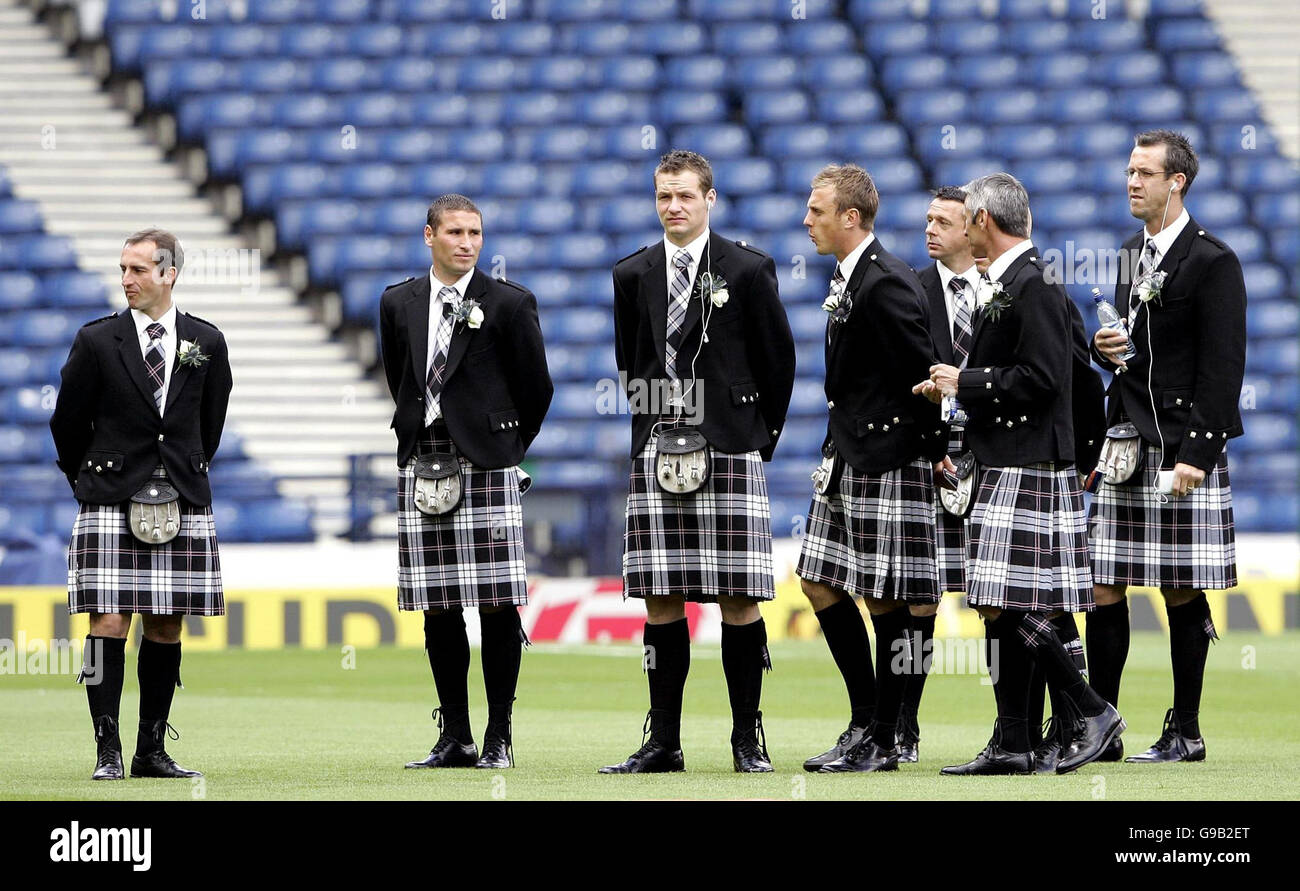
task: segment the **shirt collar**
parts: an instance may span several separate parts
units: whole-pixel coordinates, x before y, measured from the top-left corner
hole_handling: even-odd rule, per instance
[[[710,230],[707,226],[698,237],[686,245],[685,249],[689,252],[692,266],[698,267],[706,244],[710,234]],[[672,269],[675,256],[680,248],[669,240],[665,234],[664,241],[668,266]]]
[[[847,283],[852,276],[857,264],[867,249],[875,240],[874,232],[869,232],[866,238],[845,257],[838,265],[847,285]]]
[[[1181,233],[1182,229],[1189,223],[1190,217],[1185,207],[1176,220],[1164,228],[1160,233],[1152,235],[1145,227],[1143,231],[1144,244],[1147,239],[1154,241],[1157,253],[1157,262],[1167,254],[1176,239]]]
[[[1014,261],[1023,254],[1033,249],[1032,240],[1026,239],[1014,245],[990,264],[987,274],[990,281],[998,281]]]
[[[148,325],[153,324],[156,320],[150,318],[147,314],[132,307],[131,312],[139,337],[143,338],[147,336],[146,331]],[[175,335],[176,331],[175,327],[177,311],[174,301],[165,314],[155,322],[162,325],[168,334]]]
[[[968,284],[973,285],[978,282],[979,274],[973,262],[966,270],[956,273],[939,260],[935,260],[936,265],[941,281],[941,288],[946,297],[949,293],[951,279],[959,277],[965,280]]]
[[[472,269],[451,286],[456,290],[459,298],[464,299],[470,281],[476,269]],[[431,264],[429,272],[429,276],[432,298],[436,300],[441,289],[447,286],[440,281],[435,275]]]

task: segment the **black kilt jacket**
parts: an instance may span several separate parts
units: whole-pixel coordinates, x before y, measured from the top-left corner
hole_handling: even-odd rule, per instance
[[[58,456],[57,462],[81,502],[104,505],[124,503],[145,484],[160,463],[183,500],[194,506],[210,506],[212,498],[207,471],[221,440],[232,383],[227,346],[221,331],[208,322],[183,312],[176,313],[176,343],[189,340],[210,358],[198,366],[181,364],[174,358],[164,413],[157,409],[133,318],[128,309],[84,325],[77,333],[61,375],[61,385],[50,425]]]
[[[865,249],[846,284],[845,294],[852,299],[852,309],[844,322],[827,322],[825,391],[829,410],[828,437],[847,463],[863,473],[879,474],[902,466],[921,456],[935,463],[946,455],[948,427],[940,421],[939,406],[910,391],[917,382],[925,380],[937,358],[925,295],[915,272],[875,240]]]
[[[1061,284],[1049,282],[1037,251],[1032,247],[1017,257],[999,279],[1010,302],[995,319],[988,308],[977,309],[968,366],[960,373],[957,397],[970,415],[965,441],[982,465],[1005,467],[1047,462],[1077,463],[1074,429],[1074,398],[1076,370],[1088,353],[1083,321]],[[1088,375],[1097,375],[1084,362]]]
[[[492,278],[476,268],[467,287],[465,299],[478,301],[484,317],[478,329],[459,321],[453,331],[440,398],[441,413],[456,448],[476,466],[489,470],[517,465],[539,431],[555,390],[549,374],[535,296],[517,283]],[[391,425],[398,437],[397,465],[403,466],[415,452],[424,424],[431,288],[428,274],[392,285],[383,292],[380,305],[380,335],[384,372],[396,407]]]
[[[1137,314],[1132,336],[1138,355],[1127,361],[1128,371],[1114,376],[1108,390],[1108,423],[1115,424],[1124,416],[1133,422],[1146,442],[1159,443],[1152,403],[1153,396],[1165,445],[1163,467],[1182,462],[1211,472],[1228,440],[1243,434],[1239,405],[1246,354],[1246,291],[1240,263],[1233,250],[1190,218],[1157,267],[1168,274],[1159,297],[1148,302]],[[1128,306],[1130,286],[1145,238],[1141,230],[1123,245],[1114,302],[1123,314]],[[1107,371],[1117,368],[1092,347],[1093,358]]]
[[[784,425],[794,384],[795,356],[793,336],[779,296],[774,259],[754,248],[711,233],[693,283],[678,355],[678,371],[683,380],[690,378],[691,359],[699,351],[694,370],[703,403],[698,405],[700,431],[713,447],[729,455],[757,450],[765,461],[770,461]],[[655,421],[669,409],[655,410],[640,397],[633,403],[633,387],[654,388],[666,380],[665,361],[668,299],[666,251],[662,240],[618,261],[613,270],[616,360],[633,408],[631,457],[636,458],[648,440]],[[702,270],[726,280],[729,297],[722,306],[708,309],[707,342],[702,343],[705,296],[698,280]]]
[[[948,319],[947,305],[941,278],[935,263],[930,263],[915,273],[926,297],[929,327],[936,354],[937,361],[943,364],[956,365],[954,352],[952,331]],[[928,374],[919,381],[928,378]]]

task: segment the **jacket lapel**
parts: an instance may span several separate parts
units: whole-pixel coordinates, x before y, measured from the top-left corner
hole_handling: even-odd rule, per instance
[[[933,344],[936,351],[936,357],[942,364],[955,364],[954,358],[952,331],[949,327],[948,316],[947,299],[942,279],[936,266],[929,267],[934,279],[927,275],[924,280],[932,285],[926,288],[929,309],[929,323]]]
[[[1156,270],[1166,272],[1166,279],[1161,291],[1167,291],[1181,262],[1185,259],[1196,237],[1196,231],[1201,227],[1189,216],[1188,222],[1163,257]],[[1140,303],[1133,318],[1132,332],[1135,336],[1139,329],[1147,324],[1147,316],[1150,311],[1150,307],[1143,313]],[[1146,238],[1144,229],[1139,234],[1137,249],[1139,256]],[[1129,304],[1138,299],[1132,295],[1133,287],[1130,283]],[[1141,267],[1135,264],[1135,270]]]
[[[456,322],[452,332],[446,368],[443,375],[444,388],[455,371],[466,352],[475,332],[464,322]],[[463,299],[477,301],[485,314],[489,311],[484,299],[487,291],[486,282],[483,272],[475,269]]]
[[[205,345],[197,341],[199,332],[196,325],[185,314],[178,311],[176,315],[176,354],[173,359],[172,371],[166,398],[166,408],[170,409],[177,399],[179,394],[186,384],[194,374],[195,368],[191,366],[181,365],[179,361],[180,343],[185,340],[193,341],[202,352]]]
[[[129,310],[123,310],[116,323],[115,334],[119,341],[119,354],[127,369],[128,374],[153,413],[160,416],[153,394],[153,390],[140,346],[133,316]]]
[[[704,303],[710,297],[701,293],[697,299],[696,294],[699,289],[700,275],[705,272],[710,272],[715,276],[726,279],[724,258],[725,248],[722,244],[720,237],[711,233],[703,252],[694,277],[691,283],[691,297],[688,301],[686,316],[683,323],[682,342],[684,343],[695,326],[702,319]],[[665,332],[666,330],[666,302],[665,304]]]
[[[1038,257],[1037,249],[1031,244],[1029,248],[1016,258],[997,280],[1002,284],[1005,293],[1011,294],[1011,284],[1019,274],[1026,264]],[[972,353],[987,314],[982,308],[978,307],[978,292],[976,315],[972,333]]]
[[[409,338],[411,367],[420,393],[423,394],[427,375],[428,332],[431,290],[428,273],[417,280],[405,303],[405,318],[407,334]]]
[[[840,344],[844,339],[842,329],[849,325],[865,298],[863,286],[866,279],[868,270],[874,263],[874,257],[884,250],[877,239],[860,255],[856,265],[846,285],[844,294],[853,302],[849,314],[842,323],[832,325],[829,320],[827,366],[829,368],[838,350]]]
[[[654,341],[659,363],[665,363],[668,295],[666,278],[667,274],[666,253],[662,239],[646,250],[647,269],[642,273],[641,290],[649,316],[650,328]]]

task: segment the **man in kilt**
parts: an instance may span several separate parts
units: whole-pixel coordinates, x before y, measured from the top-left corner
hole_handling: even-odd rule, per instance
[[[96,780],[124,779],[118,722],[124,674],[124,649],[134,612],[141,615],[142,631],[137,664],[140,704],[137,744],[130,771],[132,777],[181,778],[202,776],[175,763],[164,748],[174,689],[180,685],[182,617],[223,615],[225,609],[208,469],[220,443],[232,382],[225,339],[216,326],[176,309],[171,293],[185,262],[181,245],[173,233],[149,228],[127,238],[120,259],[121,283],[130,309],[87,324],[78,331],[61,374],[61,385],[50,425],[59,462],[80,504],[69,544],[69,612],[90,614],[83,673],[97,746]],[[173,496],[174,507],[159,505],[160,516],[177,511],[141,541],[128,526],[129,503],[142,492],[146,498]]]
[[[1101,485],[1091,507],[1092,564],[1097,609],[1086,626],[1094,686],[1112,704],[1116,702],[1129,645],[1127,585],[1158,587],[1166,603],[1175,694],[1160,737],[1148,750],[1125,759],[1138,764],[1205,760],[1205,748],[1198,715],[1209,641],[1217,637],[1204,591],[1232,588],[1237,584],[1234,527],[1225,443],[1243,433],[1239,404],[1246,352],[1246,294],[1241,266],[1234,252],[1190,217],[1183,204],[1199,168],[1197,157],[1185,136],[1166,130],[1138,133],[1126,175],[1131,212],[1145,227],[1125,243],[1114,304],[1127,314],[1135,357],[1122,359],[1129,338],[1103,327],[1093,338],[1094,355],[1103,368],[1116,372],[1108,391],[1108,423],[1131,422],[1138,430],[1145,462],[1126,483]],[[1173,478],[1163,492],[1156,482],[1160,470]],[[1124,750],[1116,745],[1107,756],[1118,761]]]
[[[601,768],[602,773],[680,772],[684,765],[680,739],[682,698],[691,657],[685,602],[717,602],[722,616],[722,661],[731,703],[733,767],[739,772],[772,771],[763,736],[760,703],[763,669],[770,668],[765,627],[757,603],[774,598],[769,505],[762,462],[770,459],[782,430],[793,387],[795,357],[792,333],[779,298],[774,260],[756,249],[712,234],[708,212],[716,199],[710,162],[692,151],[670,151],[653,173],[657,207],[666,238],[621,260],[613,270],[616,360],[627,387],[632,411],[632,465],[625,525],[624,596],[644,598],[647,614],[643,640],[651,701],[641,748],[620,764]],[[708,470],[701,487],[685,493],[661,489],[655,473],[659,435],[668,431],[684,434],[671,440],[703,437],[706,457],[694,456]],[[653,396],[648,406],[631,397],[648,389]]]
[[[938,402],[944,395],[955,396],[969,417],[964,436],[979,465],[977,488],[968,525],[967,601],[986,619],[998,717],[991,741],[971,762],[942,769],[945,775],[1028,774],[1037,767],[1026,712],[1032,669],[1037,667],[1071,706],[1068,740],[1054,769],[1063,774],[1093,761],[1125,726],[1118,712],[1088,686],[1051,622],[1052,614],[1092,609],[1092,588],[1080,483],[1075,467],[1073,400],[1075,354],[1086,346],[1081,322],[1076,325],[1063,286],[1050,283],[1030,239],[1028,197],[1022,185],[1011,175],[997,172],[966,185],[966,224],[973,254],[989,263],[979,285],[971,348],[966,369],[939,363],[916,389]]]
[[[398,609],[423,611],[426,650],[440,705],[433,712],[440,734],[428,757],[405,765],[409,768],[474,767],[496,769],[513,766],[511,717],[525,638],[517,607],[528,602],[521,499],[531,480],[517,467],[539,430],[553,395],[534,295],[518,284],[489,277],[475,267],[484,242],[481,212],[469,198],[451,193],[435,199],[428,208],[424,236],[433,258],[429,274],[386,288],[379,307],[383,366],[396,407],[393,422],[398,441]],[[470,729],[467,682],[470,654],[463,609],[479,608],[488,719],[481,756]],[[440,470],[445,480],[459,480],[459,501],[449,512],[427,513],[423,474]]]
[[[897,770],[896,730],[905,680],[901,667],[908,652],[909,604],[937,604],[941,596],[936,555],[933,485],[934,464],[944,458],[947,436],[934,405],[910,392],[912,383],[927,373],[935,358],[922,288],[910,268],[885,250],[871,231],[879,206],[879,194],[866,169],[851,165],[828,165],[813,178],[804,223],[819,254],[833,254],[837,260],[827,300],[826,393],[829,412],[828,431],[796,572],[846,684],[852,708],[849,725],[829,751],[805,760],[804,769],[823,773]],[[873,670],[871,643],[854,596],[863,597],[876,634],[876,665]]]

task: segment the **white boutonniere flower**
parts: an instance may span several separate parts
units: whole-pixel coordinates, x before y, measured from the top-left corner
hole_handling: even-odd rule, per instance
[[[177,344],[177,361],[180,366],[189,366],[198,367],[208,361],[210,357],[202,352],[197,343],[193,341],[183,340]]]
[[[976,295],[979,308],[986,308],[992,301],[1003,293],[1003,286],[1000,281],[992,282],[981,278],[977,286]]]
[[[715,308],[721,308],[729,299],[728,283],[721,276],[706,272],[699,275],[699,285],[702,293],[707,295]]]
[[[839,306],[842,296],[838,293],[831,293],[826,299],[822,305],[822,309],[828,313],[834,313]]]
[[[1136,289],[1139,300],[1144,303],[1150,302],[1154,298],[1158,303],[1162,290],[1168,272],[1163,271],[1154,271],[1141,276],[1136,283]]]
[[[462,299],[454,305],[452,312],[453,318],[458,322],[464,322],[470,329],[479,329],[484,319],[484,314],[478,302],[474,300]]]

